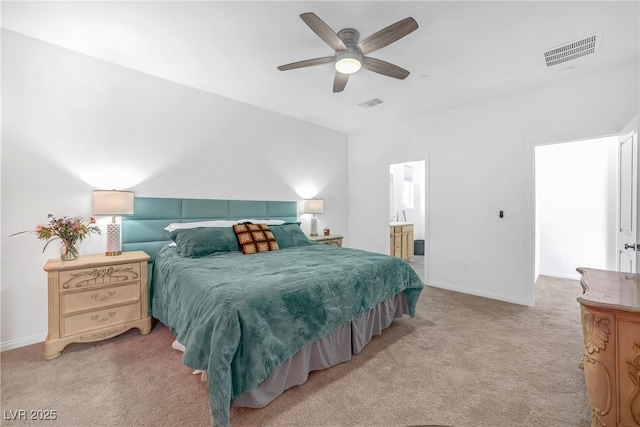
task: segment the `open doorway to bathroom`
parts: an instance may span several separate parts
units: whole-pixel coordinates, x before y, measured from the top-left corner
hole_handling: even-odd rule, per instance
[[[425,283],[427,279],[428,255],[428,229],[426,220],[427,214],[426,208],[428,195],[426,181],[425,160],[418,160],[389,165],[389,254],[403,259],[411,264]]]

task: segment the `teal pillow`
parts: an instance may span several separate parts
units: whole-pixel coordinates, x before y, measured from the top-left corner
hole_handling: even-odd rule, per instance
[[[270,225],[269,228],[274,236],[280,248],[283,248],[299,246],[305,246],[313,244],[300,228],[300,223],[286,223],[281,225]]]
[[[176,243],[177,252],[184,257],[202,257],[217,252],[231,252],[240,250],[237,239],[232,227],[196,227],[198,228],[181,229],[177,229],[169,233],[169,237]]]

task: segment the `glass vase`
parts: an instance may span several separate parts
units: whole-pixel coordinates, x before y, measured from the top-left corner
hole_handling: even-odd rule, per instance
[[[60,247],[60,257],[62,261],[72,261],[78,259],[79,255],[77,248],[74,242],[65,242],[63,241]]]

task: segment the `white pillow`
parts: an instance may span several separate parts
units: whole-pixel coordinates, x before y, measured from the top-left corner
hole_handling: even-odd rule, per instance
[[[163,229],[169,232],[178,229],[185,229],[201,227],[231,227],[235,224],[237,224],[237,221],[221,220],[212,220],[208,221],[193,222],[179,223],[172,223]]]
[[[251,222],[254,224],[258,224],[277,225],[281,225],[287,222],[283,220],[270,220],[262,219],[258,220],[254,219],[244,219],[236,222],[234,223],[238,223]]]
[[[286,223],[286,221],[280,220],[267,220],[263,219],[259,220],[253,219],[244,219],[242,220],[213,220],[196,222],[174,223],[169,224],[168,226],[164,228],[167,232],[170,232],[177,229],[185,229],[201,227],[232,227],[233,225],[245,222],[251,222],[255,224],[280,225]]]

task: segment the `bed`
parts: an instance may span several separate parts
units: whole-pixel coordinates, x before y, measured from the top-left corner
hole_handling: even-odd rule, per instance
[[[151,315],[170,328],[177,340],[184,346],[183,363],[193,369],[206,371],[212,424],[224,426],[229,424],[229,413],[232,406],[263,407],[287,389],[306,381],[310,371],[326,368],[349,360],[396,318],[407,314],[413,317],[423,284],[413,269],[401,259],[355,249],[339,248],[312,242],[305,238],[297,222],[297,202],[135,198],[135,215],[123,220],[123,250],[145,250],[150,256],[150,289]],[[170,224],[210,221],[257,222],[252,219],[271,221],[269,228],[279,245],[277,250],[246,255],[233,247],[228,228],[208,229],[200,227],[168,233],[164,228]]]

